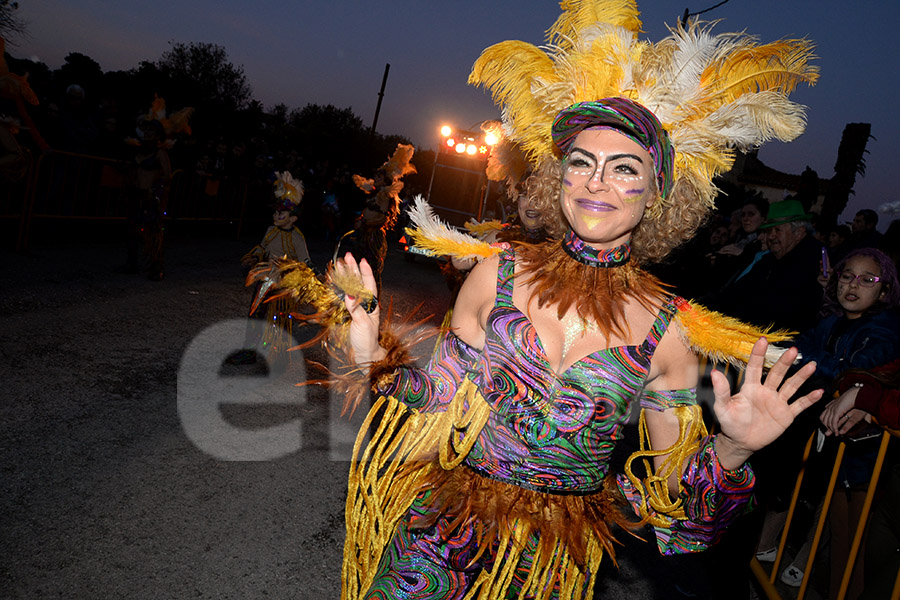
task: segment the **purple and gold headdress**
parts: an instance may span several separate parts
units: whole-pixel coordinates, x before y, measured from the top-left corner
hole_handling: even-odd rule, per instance
[[[606,119],[654,153],[662,197],[645,214],[653,220],[669,207],[684,202],[712,208],[717,191],[712,178],[732,167],[735,149],[751,149],[770,139],[791,141],[805,130],[805,108],[787,99],[798,83],[815,84],[819,70],[811,65],[813,45],[807,40],[786,40],[760,45],[755,37],[742,33],[711,34],[712,25],[694,20],[670,29],[670,35],[657,43],[638,40],[642,25],[635,0],[568,0],[562,3],[563,12],[547,33],[547,45],[539,47],[520,41],[505,41],[485,49],[474,65],[468,82],[488,88],[501,108],[506,136],[521,147],[532,164],[559,155],[559,143],[592,118]],[[671,173],[667,173],[668,153],[657,130],[655,143],[650,136],[660,125],[670,139],[672,159]]]
[[[275,173],[276,177],[274,194],[276,198],[275,210],[296,213],[299,209],[302,198],[304,194],[304,186],[302,181],[294,179],[289,171]]]

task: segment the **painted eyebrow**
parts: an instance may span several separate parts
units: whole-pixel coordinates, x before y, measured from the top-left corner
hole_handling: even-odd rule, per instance
[[[640,156],[628,153],[611,154],[607,160],[617,160],[623,158],[630,158],[642,164],[644,162]],[[575,152],[579,152],[587,156],[597,162],[598,160],[594,154],[582,148],[574,147],[569,152],[570,155]]]

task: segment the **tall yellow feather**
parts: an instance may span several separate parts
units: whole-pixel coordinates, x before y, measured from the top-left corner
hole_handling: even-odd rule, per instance
[[[701,75],[701,86],[708,88],[710,103],[707,108],[733,101],[743,94],[768,90],[777,90],[789,94],[800,83],[814,84],[818,79],[819,72],[818,67],[808,64],[814,57],[812,42],[806,40],[786,40],[755,47],[749,46],[731,53],[722,60],[709,65]]]
[[[603,0],[599,1],[583,0],[565,0],[560,3],[563,12],[557,20],[546,33],[546,40],[567,51],[571,49],[573,41],[580,37],[583,30],[599,23],[608,23],[615,26],[624,28],[636,34],[641,31],[642,24],[636,2],[632,0]]]

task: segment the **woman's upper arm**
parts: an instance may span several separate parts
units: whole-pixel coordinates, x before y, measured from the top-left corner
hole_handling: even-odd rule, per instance
[[[484,345],[487,317],[494,303],[496,294],[497,272],[499,260],[496,256],[484,260],[477,264],[471,271],[462,286],[455,302],[451,319],[451,327],[459,338],[471,347],[481,349]]]
[[[678,324],[673,324],[658,346],[653,359],[652,380],[647,384],[646,389],[654,391],[680,390],[696,388],[699,380],[699,361],[695,353],[688,348],[674,329]],[[674,409],[660,411],[646,410],[645,416],[652,448],[659,450],[668,448],[678,442],[680,425]],[[670,481],[670,487],[676,486],[680,473]],[[657,466],[666,458],[661,455],[655,459]]]
[[[669,328],[660,341],[654,354],[651,365],[651,378],[646,387],[650,390],[659,391],[695,388],[699,380],[699,361],[697,356],[685,343],[677,330],[679,326],[676,322],[671,324]]]

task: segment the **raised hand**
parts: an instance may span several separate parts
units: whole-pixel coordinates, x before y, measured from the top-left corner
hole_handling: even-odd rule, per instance
[[[379,360],[384,357],[384,351],[379,345],[379,335],[380,309],[377,304],[371,312],[366,311],[359,298],[347,295],[343,300],[352,320],[349,331],[349,339],[354,361],[358,364],[364,364]],[[358,264],[356,260],[349,252],[343,258],[336,261],[334,268],[340,274],[347,274],[354,275],[360,278],[364,285],[374,296],[377,292],[376,282],[370,266],[364,258]]]
[[[801,412],[820,399],[824,392],[820,389],[805,395],[790,404],[788,402],[801,386],[815,371],[815,362],[808,363],[785,381],[785,377],[798,352],[796,348],[791,348],[783,354],[763,378],[763,372],[767,341],[762,337],[754,346],[746,369],[744,383],[736,394],[732,395],[729,383],[722,373],[713,370],[712,379],[715,395],[714,409],[721,427],[721,433],[716,440],[716,449],[721,465],[727,469],[737,468],[754,452],[764,447],[779,437]]]

